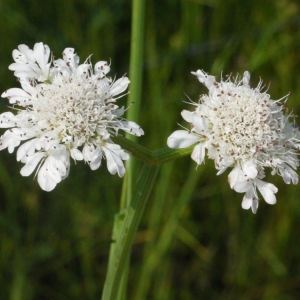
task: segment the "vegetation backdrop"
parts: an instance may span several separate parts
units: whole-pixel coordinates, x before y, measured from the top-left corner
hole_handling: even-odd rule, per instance
[[[290,300],[300,298],[300,215],[299,186],[287,186],[279,176],[272,177],[269,173],[267,178],[279,188],[276,206],[271,206],[261,201],[257,216],[241,208],[242,195],[231,190],[227,182],[228,172],[218,177],[211,160],[199,168],[187,157],[178,161],[166,163],[161,169],[134,242],[129,279],[128,300],[156,300],[239,299]],[[167,136],[178,128],[177,121],[186,126],[180,115],[181,109],[188,109],[185,93],[195,101],[207,90],[189,73],[200,68],[219,78],[220,74],[251,72],[251,84],[255,87],[261,77],[268,86],[273,100],[292,92],[287,106],[300,115],[300,3],[295,0],[227,0],[146,0],[143,75],[143,91],[139,123],[145,131],[145,136],[139,139],[139,143],[151,149],[165,148]],[[105,278],[114,214],[118,212],[122,179],[109,174],[105,166],[93,172],[84,163],[72,164],[70,176],[49,193],[42,191],[32,176],[25,178],[19,174],[21,164],[16,161],[16,156],[5,151],[0,152],[0,299],[22,300],[33,299],[87,299],[91,300],[100,298]],[[93,62],[111,59],[112,74],[122,75],[129,71],[131,0],[55,0],[51,1],[23,0],[0,0],[0,79],[2,91],[19,86],[8,66],[12,61],[11,52],[20,44],[27,44],[31,49],[36,42],[47,43],[58,59],[65,47],[74,47],[82,62],[91,52]],[[7,111],[7,99],[1,99],[0,112]],[[126,97],[118,101],[126,105]]]

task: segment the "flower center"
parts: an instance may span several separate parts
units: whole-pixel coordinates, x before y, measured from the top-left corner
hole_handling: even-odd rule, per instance
[[[212,137],[211,142],[218,150],[222,149],[222,153],[228,156],[232,156],[236,159],[247,159],[260,150],[263,151],[269,149],[277,144],[276,142],[282,138],[282,133],[284,125],[281,109],[274,103],[270,101],[269,95],[240,86],[236,87],[231,83],[223,83],[223,84],[211,90],[209,96],[202,96],[202,103],[209,107],[209,113],[205,116],[210,122],[210,130]]]
[[[31,116],[33,125],[40,127],[42,132],[51,130],[61,140],[69,136],[79,140],[81,145],[96,134],[101,135],[101,128],[105,128],[107,121],[111,121],[114,117],[110,109],[117,107],[107,102],[107,97],[109,90],[109,84],[107,79],[103,79],[94,83],[90,77],[87,81],[77,80],[73,80],[70,82],[60,84],[55,82],[51,84],[41,85],[37,86],[41,92],[37,97],[33,99]]]

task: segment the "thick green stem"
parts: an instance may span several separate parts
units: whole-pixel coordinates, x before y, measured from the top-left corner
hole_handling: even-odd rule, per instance
[[[128,260],[130,256],[130,250],[133,239],[144,211],[145,206],[151,191],[160,166],[162,163],[183,157],[188,155],[192,152],[192,147],[184,149],[175,149],[164,148],[154,151],[152,151],[125,138],[118,136],[111,139],[137,158],[141,160],[145,163],[138,180],[136,189],[129,204],[116,215],[115,218],[112,238],[113,242],[110,251],[107,276],[102,297],[102,300],[112,300],[121,299],[122,293],[125,293],[126,281],[126,273],[129,264]]]
[[[117,239],[111,252],[111,258],[109,263],[109,267],[102,297],[102,300],[115,300],[118,294],[120,281],[124,270],[126,267],[127,259],[137,228],[142,216],[156,177],[160,166],[152,166],[145,164],[142,170],[132,199],[129,206],[124,210],[124,214],[121,215],[121,220],[116,220],[116,223],[122,222],[121,228],[118,231]]]

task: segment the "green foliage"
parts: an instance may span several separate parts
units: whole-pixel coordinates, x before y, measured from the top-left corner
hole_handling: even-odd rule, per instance
[[[261,201],[257,216],[241,208],[242,195],[232,191],[227,182],[227,173],[217,177],[212,161],[197,168],[189,157],[163,164],[134,242],[129,277],[128,299],[137,300],[152,299],[156,300],[239,299],[289,300],[298,299],[300,282],[300,247],[298,225],[300,217],[299,186],[286,186],[279,176],[269,178],[279,189],[276,206],[270,206]],[[143,92],[139,122],[146,134],[138,140],[141,145],[153,150],[166,147],[166,138],[178,127],[177,122],[187,127],[180,115],[181,110],[187,108],[185,92],[194,102],[206,91],[189,72],[200,68],[216,76],[249,70],[252,76],[251,82],[254,87],[261,77],[265,82],[273,99],[277,99],[292,91],[288,106],[299,114],[300,76],[300,6],[297,0],[264,1],[174,0],[153,1],[147,0],[146,5],[143,73]],[[118,212],[122,180],[109,174],[104,167],[92,172],[84,163],[72,165],[70,176],[49,193],[41,191],[36,181],[19,175],[21,164],[15,161],[15,156],[4,150],[0,154],[0,298],[13,300],[42,299],[100,299],[106,274],[114,215]],[[116,73],[120,76],[129,70],[131,2],[123,0],[91,0],[39,1],[1,0],[0,34],[2,41],[0,71],[2,91],[19,85],[7,67],[12,62],[11,51],[23,43],[31,47],[40,40],[48,44],[58,59],[65,47],[74,47],[83,61],[88,54],[93,53],[93,61],[112,59],[112,74]],[[2,99],[0,105],[1,111],[7,110],[7,99]],[[119,99],[125,106],[127,100]]]

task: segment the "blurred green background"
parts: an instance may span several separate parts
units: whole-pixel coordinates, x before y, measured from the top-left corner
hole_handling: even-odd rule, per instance
[[[300,299],[300,217],[299,186],[287,186],[279,176],[272,177],[269,172],[266,180],[275,184],[279,189],[276,206],[271,206],[261,201],[257,216],[241,208],[242,195],[232,191],[227,182],[227,173],[217,177],[212,161],[198,167],[187,157],[179,161],[168,163],[162,167],[133,246],[129,282],[128,299],[139,300],[255,299],[280,300]],[[195,101],[207,90],[189,72],[201,68],[214,75],[251,71],[252,86],[256,86],[261,76],[267,85],[271,82],[269,91],[274,100],[292,92],[287,106],[300,115],[300,3],[296,0],[226,0],[147,0],[146,4],[142,102],[139,122],[146,134],[138,141],[151,149],[165,148],[167,136],[178,128],[177,121],[186,126],[180,115],[181,110],[190,108],[182,100],[186,100],[185,93]],[[100,299],[105,277],[114,214],[118,212],[122,180],[108,173],[105,166],[92,172],[85,163],[72,164],[70,176],[49,193],[42,192],[32,175],[26,179],[18,173],[23,164],[16,162],[16,154],[10,155],[6,150],[0,153],[0,299],[22,300],[33,299],[89,299]],[[2,91],[19,85],[8,66],[12,62],[11,51],[23,43],[32,48],[35,43],[41,41],[49,45],[57,59],[66,47],[74,47],[82,61],[93,52],[93,62],[112,59],[111,77],[115,73],[119,77],[129,70],[131,2],[123,0],[56,0],[48,1],[26,0],[0,0],[0,78]],[[1,99],[0,112],[7,111],[7,99]],[[125,97],[118,101],[125,106]]]

